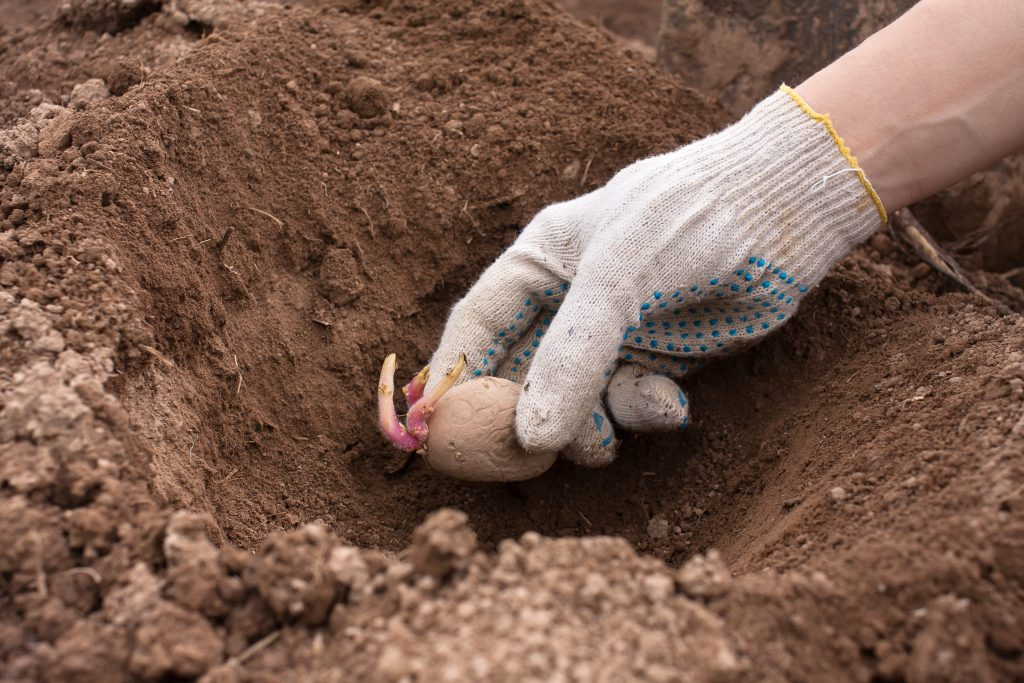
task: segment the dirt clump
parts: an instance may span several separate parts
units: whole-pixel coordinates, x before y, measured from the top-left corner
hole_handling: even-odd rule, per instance
[[[348,85],[349,108],[362,118],[373,118],[384,114],[392,100],[382,83],[376,79],[362,76],[354,78]]]
[[[385,446],[373,419],[378,363],[392,350],[413,370],[426,363],[451,305],[539,208],[597,187],[625,163],[708,134],[725,120],[717,105],[544,2],[410,1],[303,8],[251,3],[169,3],[102,36],[85,21],[49,22],[0,38],[7,163],[0,173],[0,599],[0,666],[10,681],[309,680],[341,672],[355,680],[907,680],[1014,680],[1024,676],[1021,552],[1024,523],[1024,323],[951,288],[879,234],[840,264],[784,331],[742,356],[713,363],[688,380],[695,420],[688,433],[625,439],[621,458],[604,470],[584,470],[561,462],[540,479],[511,486],[471,485],[443,479]],[[76,84],[102,78],[112,94],[77,108],[63,106]],[[83,59],[60,62],[45,46],[59,41]],[[171,15],[187,9],[208,23],[199,31]]]
[[[323,296],[335,305],[343,306],[355,300],[365,288],[359,264],[357,258],[350,249],[338,248],[330,251],[325,257],[320,269],[319,289]]]
[[[91,103],[103,100],[109,97],[111,93],[103,79],[93,78],[85,81],[74,86],[72,90],[68,103],[68,107],[73,110],[80,110],[84,109]]]

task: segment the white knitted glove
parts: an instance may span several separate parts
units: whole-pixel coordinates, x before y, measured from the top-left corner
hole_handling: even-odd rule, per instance
[[[880,201],[826,116],[817,115],[790,88],[783,87],[726,130],[670,153],[638,161],[616,174],[605,186],[586,195],[542,210],[454,308],[430,365],[435,368],[451,368],[460,352],[468,356],[469,377],[492,374],[523,382],[524,391],[517,407],[517,435],[527,450],[558,450],[580,464],[599,465],[613,460],[616,444],[603,402],[621,427],[636,430],[684,428],[689,415],[685,397],[669,376],[681,376],[704,359],[734,351],[762,339],[792,316],[804,294],[818,283],[847,250],[887,220]]]

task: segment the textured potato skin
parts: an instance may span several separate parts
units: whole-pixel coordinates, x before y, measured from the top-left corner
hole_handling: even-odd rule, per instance
[[[491,377],[484,377],[460,385],[450,390],[440,399],[429,422],[429,430],[424,457],[430,467],[449,476],[469,481],[520,481],[538,476],[553,465],[558,453],[528,453],[519,446],[515,434],[515,409],[521,389],[519,385],[509,380]]]

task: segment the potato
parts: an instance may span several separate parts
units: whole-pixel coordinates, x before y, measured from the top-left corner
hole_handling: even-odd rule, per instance
[[[509,380],[491,377],[485,377],[464,383],[448,391],[438,402],[429,422],[429,429],[424,457],[431,468],[456,478],[473,481],[520,481],[538,476],[551,467],[558,453],[528,453],[517,443],[515,429],[515,410],[521,389],[519,385]]]

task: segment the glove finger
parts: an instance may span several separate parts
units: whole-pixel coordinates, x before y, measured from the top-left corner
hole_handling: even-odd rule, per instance
[[[649,373],[643,368],[634,364],[623,364],[615,372],[609,384],[606,396],[606,404],[616,423],[629,431],[642,432],[665,431],[686,428],[689,423],[689,405],[684,393],[672,379],[663,375]]]
[[[468,368],[461,381],[493,373],[513,345],[520,341],[545,306],[553,306],[560,302],[566,286],[555,277],[545,265],[541,254],[530,248],[522,248],[514,245],[487,269],[462,300],[455,305],[446,324],[441,340],[431,359],[431,371],[427,384],[427,391],[431,390],[447,370],[453,367],[462,353],[466,355]]]
[[[523,384],[541,341],[554,315],[552,310],[543,307],[534,320],[518,340],[508,346],[508,350],[501,362],[491,366],[493,376],[505,378]]]
[[[528,450],[560,450],[567,446],[589,420],[611,373],[620,342],[626,326],[623,322],[628,305],[622,298],[626,289],[612,278],[585,279],[579,276],[568,293],[564,302],[545,333],[534,356],[517,409],[517,433],[520,443]]]
[[[597,403],[593,408],[590,419],[568,444],[562,452],[562,456],[579,465],[589,467],[601,467],[610,464],[617,456],[618,441],[615,437],[612,424],[608,417],[604,407],[601,403]]]
[[[591,420],[585,423],[584,427],[570,442],[561,453],[563,457],[581,466],[598,467],[611,463],[617,455],[618,442],[614,435],[613,425],[603,405],[599,401],[592,411]],[[513,346],[502,363],[495,371],[495,375],[522,382],[527,375],[545,329],[550,323],[550,311],[544,311],[535,321],[527,335]]]

